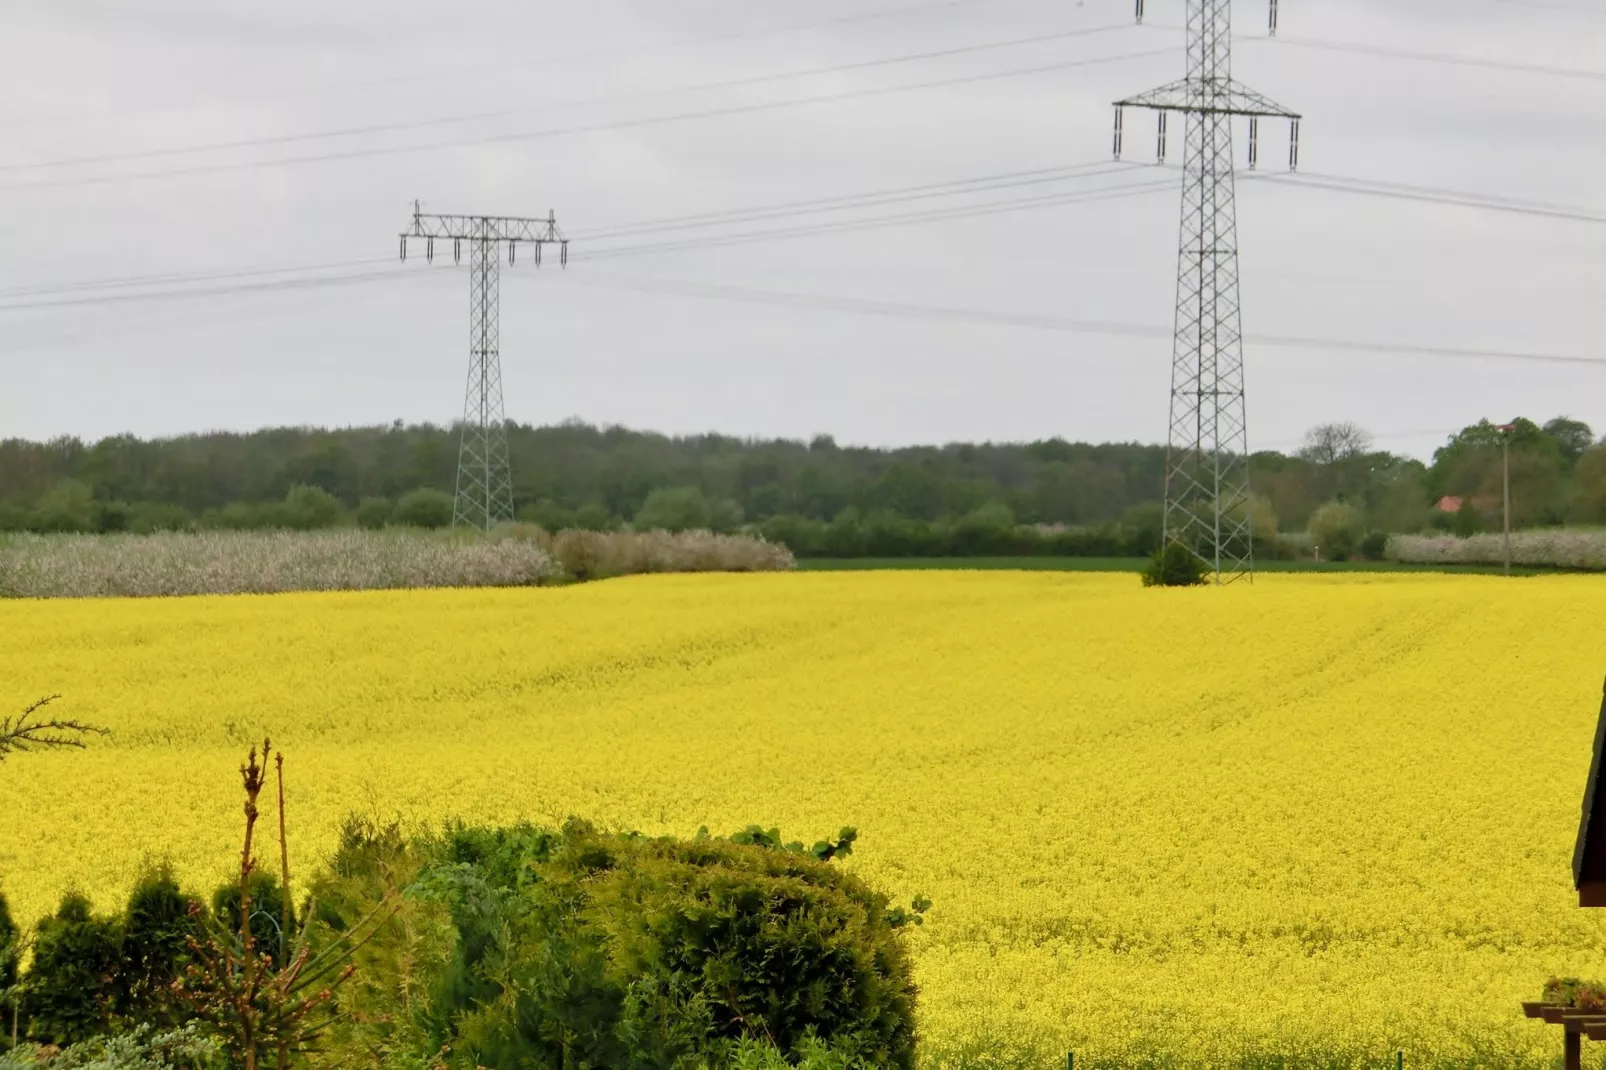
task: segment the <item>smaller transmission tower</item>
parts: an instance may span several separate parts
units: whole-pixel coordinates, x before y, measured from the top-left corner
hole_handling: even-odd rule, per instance
[[[551,213],[546,219],[465,215],[425,215],[416,201],[411,226],[400,234],[400,259],[407,260],[410,239],[423,239],[427,260],[433,263],[436,240],[451,240],[454,263],[461,263],[464,242],[468,242],[470,263],[470,357],[455,494],[453,523],[486,529],[513,519],[513,493],[507,441],[499,350],[499,288],[501,248],[506,245],[509,265],[515,264],[519,245],[531,246],[533,263],[541,266],[543,246],[558,245],[561,265],[568,264],[568,244]]]
[[[1115,103],[1115,157],[1122,157],[1125,108],[1141,108],[1158,112],[1157,157],[1165,163],[1168,116],[1178,112],[1185,122],[1182,205],[1164,513],[1164,539],[1201,555],[1214,569],[1217,584],[1253,575],[1253,547],[1235,198],[1234,116],[1248,117],[1250,169],[1258,167],[1260,118],[1284,119],[1290,123],[1289,170],[1297,169],[1300,115],[1243,86],[1231,77],[1231,0],[1186,0],[1187,64],[1185,79]],[[1271,0],[1270,32],[1277,33],[1278,2]],[[1143,21],[1144,1],[1137,0],[1137,20]]]

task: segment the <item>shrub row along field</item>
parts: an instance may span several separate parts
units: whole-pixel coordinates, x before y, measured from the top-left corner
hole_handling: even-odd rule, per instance
[[[1578,570],[1606,570],[1606,530],[1593,529],[1559,530],[1516,532],[1511,537],[1512,562],[1518,566]],[[1484,534],[1463,538],[1448,536],[1396,536],[1389,541],[1388,557],[1401,563],[1430,565],[1491,565],[1504,563],[1505,541],[1502,535]]]
[[[1568,868],[1606,658],[1606,585],[1590,577],[1274,576],[1225,590],[1142,591],[1131,575],[885,573],[645,577],[604,584],[518,590],[289,595],[272,599],[0,602],[0,671],[14,708],[43,690],[67,692],[60,711],[115,730],[84,753],[32,754],[0,769],[0,874],[19,920],[44,915],[71,885],[116,908],[146,856],[170,856],[187,885],[210,888],[238,861],[236,768],[243,745],[267,732],[289,752],[292,847],[326,856],[347,813],[556,826],[571,812],[656,836],[771,822],[808,836],[855,824],[859,849],[842,863],[897,900],[925,894],[935,903],[912,938],[926,1066],[960,1066],[959,1052],[991,1051],[997,1065],[1060,1066],[1072,1048],[1080,1066],[1189,1065],[1379,1066],[1402,1048],[1411,1067],[1550,1067],[1560,1040],[1517,1009],[1553,975],[1599,976],[1606,917],[1576,908]]]
[[[415,531],[221,532],[99,536],[73,535],[0,537],[0,596],[35,598],[117,596],[157,596],[460,587],[520,587],[567,579],[589,579],[638,573],[785,570],[794,566],[788,550],[759,539],[706,533],[564,531],[553,537],[540,529],[514,527],[489,535]]]

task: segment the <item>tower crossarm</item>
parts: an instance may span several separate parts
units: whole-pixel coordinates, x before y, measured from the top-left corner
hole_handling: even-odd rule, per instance
[[[1150,110],[1281,118],[1298,121],[1302,116],[1236,81],[1208,79],[1185,79],[1115,102],[1117,108],[1137,108]]]
[[[555,221],[555,213],[544,219],[519,217],[433,214],[425,214],[415,208],[415,212],[410,226],[400,234],[401,238],[472,240],[566,244],[567,240]]]

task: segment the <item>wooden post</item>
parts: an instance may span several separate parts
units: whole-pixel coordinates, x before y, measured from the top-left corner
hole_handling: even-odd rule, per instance
[[[1581,1070],[1581,1033],[1567,1027],[1565,1031],[1564,1064],[1565,1070]]]

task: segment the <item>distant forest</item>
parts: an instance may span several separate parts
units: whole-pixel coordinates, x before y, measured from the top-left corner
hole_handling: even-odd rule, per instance
[[[810,441],[748,440],[712,434],[679,437],[571,422],[551,427],[508,426],[518,517],[548,528],[635,526],[757,528],[816,553],[872,553],[877,549],[960,550],[988,542],[942,540],[963,530],[1070,528],[1120,538],[1094,549],[1143,552],[1157,530],[1166,451],[1156,445],[1073,443],[1057,439],[1021,444],[971,444],[883,449],[840,446],[827,435]],[[147,440],[122,435],[101,440],[0,441],[0,530],[88,531],[449,522],[458,448],[452,427],[398,424],[336,430],[289,428]],[[1250,459],[1259,530],[1304,534],[1323,508],[1338,503],[1367,531],[1476,530],[1498,518],[1502,432],[1485,421],[1452,437],[1429,464],[1377,450],[1364,429],[1347,424],[1316,427],[1296,453],[1259,452]],[[1606,446],[1581,422],[1558,418],[1542,425],[1522,419],[1511,433],[1514,518],[1519,527],[1606,522]]]

